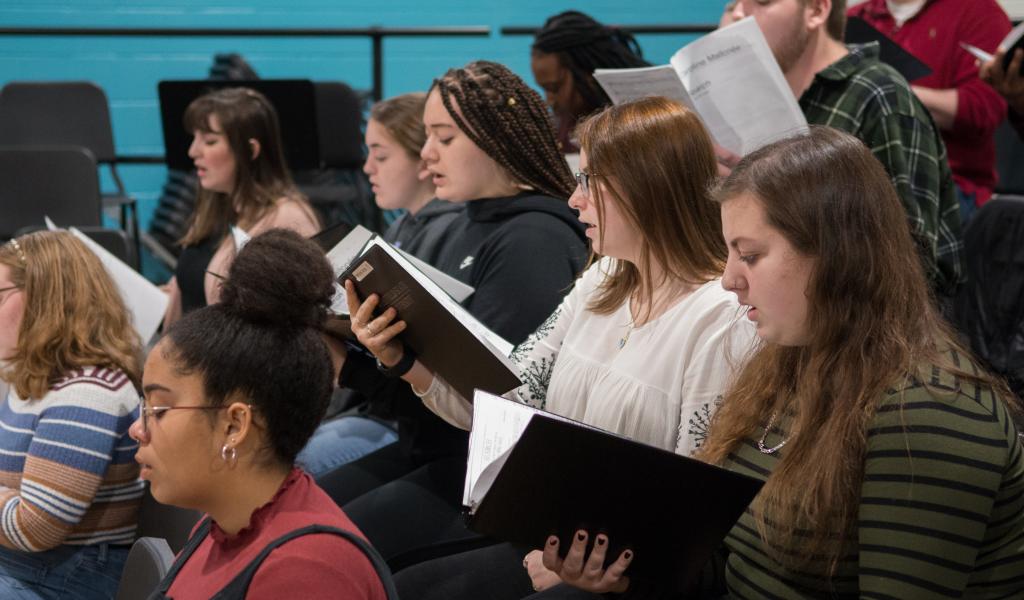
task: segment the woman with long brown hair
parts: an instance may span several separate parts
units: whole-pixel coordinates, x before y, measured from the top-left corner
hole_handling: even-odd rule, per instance
[[[137,384],[141,376],[140,343],[120,294],[97,257],[80,241],[68,232],[40,232],[18,237],[0,247],[0,514],[0,596],[7,598],[109,598],[116,592],[121,571],[134,538],[139,502],[143,491],[134,457],[136,448],[127,431],[139,412]]]
[[[747,156],[717,190],[729,259],[722,283],[739,297],[763,342],[725,396],[700,454],[706,460],[766,481],[763,490],[727,536],[717,581],[705,581],[708,588],[735,598],[920,598],[953,597],[1016,598],[1024,594],[1024,456],[1013,416],[1019,415],[1019,401],[976,363],[939,316],[891,181],[868,148],[850,135],[820,127],[804,135],[773,144]],[[547,560],[557,567],[556,551]]]
[[[696,114],[666,98],[649,98],[606,109],[582,123],[578,131],[581,144],[581,172],[569,205],[577,210],[593,244],[594,260],[555,312],[512,356],[525,383],[510,398],[681,454],[691,454],[702,442],[706,425],[733,369],[727,350],[742,351],[754,337],[750,327],[738,322],[739,308],[733,296],[722,289],[719,278],[727,252],[718,234],[719,214],[707,191],[717,171],[710,138]],[[531,549],[502,544],[420,564],[399,573],[396,580],[402,598],[521,598],[557,580],[532,585],[522,559]],[[466,430],[472,425],[472,404],[418,361],[405,376],[427,406],[451,423]],[[387,365],[401,356],[403,348],[391,335],[401,330],[401,322],[391,325],[392,311],[372,319],[375,296],[360,305],[350,290],[350,304],[360,338]],[[527,558],[539,566],[538,551]]]
[[[427,95],[423,115],[426,137],[421,153],[438,198],[466,207],[450,225],[433,266],[475,288],[462,306],[488,328],[513,344],[521,343],[554,311],[587,261],[585,229],[565,202],[573,192],[573,176],[556,144],[553,126],[541,96],[505,66],[487,61],[476,61],[450,70],[436,80]],[[344,355],[339,384],[360,391],[394,413],[399,423],[399,441],[319,477],[318,482],[340,504],[391,564],[420,560],[439,546],[479,542],[462,524],[461,495],[466,466],[467,432],[451,427],[425,407],[399,377],[404,372],[397,360],[379,364],[363,351]]]
[[[226,88],[209,93],[194,100],[187,108],[183,120],[186,130],[194,135],[188,154],[195,164],[199,186],[196,207],[181,243],[183,247],[174,276],[167,287],[172,298],[165,319],[165,327],[183,314],[217,301],[219,286],[236,252],[236,245],[231,229],[235,226],[251,237],[272,228],[289,228],[308,238],[320,230],[318,218],[304,196],[294,185],[284,160],[283,148],[276,110],[262,94],[247,88]]]

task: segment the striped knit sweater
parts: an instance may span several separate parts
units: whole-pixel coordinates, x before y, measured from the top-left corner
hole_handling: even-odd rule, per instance
[[[957,392],[957,383],[953,376],[935,369],[928,388],[917,381],[885,397],[868,429],[864,476],[854,542],[831,581],[786,569],[770,557],[758,533],[750,510],[744,514],[727,538],[726,581],[731,597],[747,599],[838,598],[912,599],[925,598],[1024,598],[1024,461],[1021,442],[1004,403],[988,389],[965,383],[965,393]],[[759,452],[756,440],[748,440],[727,460],[726,467],[764,480],[787,451],[786,446],[771,455]],[[775,447],[787,434],[788,421],[782,420],[765,438],[765,447]]]
[[[100,543],[129,544],[134,540],[138,508],[143,490],[134,456],[138,445],[128,436],[128,428],[138,416],[138,393],[129,378],[122,372],[108,369],[84,368],[73,371],[53,385],[48,393],[39,400],[22,400],[12,388],[0,408],[0,533],[9,545],[24,551],[38,552],[64,544],[83,545]]]

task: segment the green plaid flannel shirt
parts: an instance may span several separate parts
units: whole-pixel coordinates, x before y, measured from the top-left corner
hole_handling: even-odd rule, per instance
[[[809,124],[830,126],[854,135],[863,141],[887,170],[905,208],[912,233],[921,247],[926,271],[935,292],[947,296],[953,295],[962,279],[962,242],[959,206],[944,145],[928,111],[916,98],[905,79],[889,66],[879,61],[878,43],[850,46],[848,55],[818,73],[799,101]]]

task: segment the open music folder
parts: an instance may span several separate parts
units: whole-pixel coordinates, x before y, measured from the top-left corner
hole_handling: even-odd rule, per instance
[[[633,549],[636,555],[626,574],[663,577],[668,572],[685,582],[697,575],[763,485],[761,481],[496,396],[478,390],[474,399],[474,415],[463,504],[468,507],[468,525],[473,530],[498,539],[542,549],[549,534],[559,535],[563,554],[568,549],[575,531],[582,528],[594,534],[601,531],[609,537],[608,562],[613,561],[625,547]]]
[[[489,330],[471,315],[437,282],[420,270],[412,260],[379,238],[372,238],[339,277],[338,281],[351,280],[361,299],[375,293],[380,297],[378,314],[390,307],[396,308],[398,318],[406,322],[407,328],[398,336],[417,356],[422,363],[447,381],[466,398],[472,398],[476,388],[502,394],[521,385],[517,369],[508,357],[513,346]]]

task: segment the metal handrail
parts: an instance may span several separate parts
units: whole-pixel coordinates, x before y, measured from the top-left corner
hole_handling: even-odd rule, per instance
[[[632,24],[628,25],[609,25],[633,34],[706,34],[718,28],[717,24]],[[535,35],[541,27],[521,26],[503,26],[500,30],[500,35]]]
[[[101,37],[368,37],[372,40],[373,70],[372,75],[374,100],[382,100],[383,70],[383,51],[382,42],[385,37],[470,37],[489,36],[492,30],[487,26],[419,27],[386,27],[374,26],[366,28],[160,28],[88,27],[0,27],[0,36],[78,36]]]
[[[0,27],[0,36],[55,36],[70,37],[75,36],[98,37],[367,37],[371,39],[372,49],[372,96],[375,101],[383,99],[383,40],[387,37],[470,37],[490,36],[491,29],[487,26],[407,27],[389,27],[373,26],[366,28],[173,28],[151,27],[130,28],[126,27]],[[165,157],[157,155],[118,155],[114,162],[126,164],[161,164],[165,162]]]

